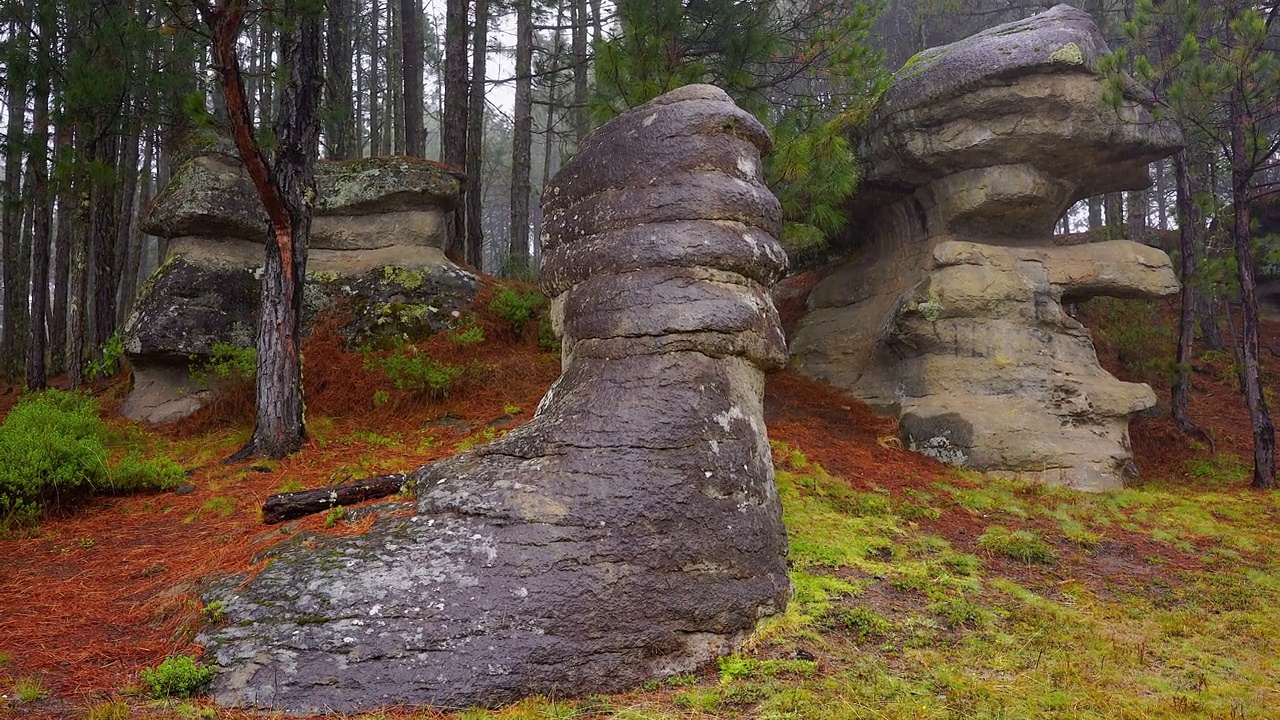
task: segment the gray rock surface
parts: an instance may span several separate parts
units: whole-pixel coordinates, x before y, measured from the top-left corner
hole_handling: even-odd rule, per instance
[[[1119,382],[1099,367],[1088,333],[1063,310],[1063,302],[1098,296],[1156,298],[1179,289],[1168,257],[1159,250],[1123,241],[1071,247],[1053,247],[1052,226],[1071,203],[1086,196],[1147,186],[1146,164],[1175,151],[1180,141],[1177,130],[1128,100],[1116,111],[1101,102],[1105,80],[1097,74],[1097,59],[1107,50],[1089,15],[1063,4],[1031,18],[997,27],[948,46],[924,51],[899,70],[861,147],[869,162],[866,184],[850,205],[855,216],[848,257],[814,287],[791,346],[794,365],[803,372],[849,390],[899,417],[906,444],[952,464],[1093,490],[1118,487],[1131,469],[1127,418],[1156,403],[1150,387]]]
[[[208,393],[190,377],[190,367],[209,360],[215,343],[252,347],[268,221],[255,190],[228,140],[199,134],[184,144],[180,156],[187,158],[153,204],[143,223],[144,231],[171,238],[166,260],[145,286],[123,330],[124,347],[134,373],[134,388],[121,410],[126,417],[155,424],[166,423],[196,412],[208,399]],[[453,311],[468,307],[479,288],[479,279],[446,259],[452,211],[460,188],[459,178],[433,163],[404,157],[382,157],[350,161],[320,163],[317,168],[318,192],[308,254],[308,270],[304,288],[304,324],[309,325],[323,310],[340,308],[349,319],[341,330],[352,344],[392,339],[415,339],[445,328]]]
[[[735,647],[762,617],[782,611],[787,601],[786,542],[763,419],[763,373],[786,362],[785,345],[765,285],[780,274],[786,261],[776,243],[778,204],[758,179],[767,137],[755,121],[711,86],[690,86],[638,107],[598,130],[547,186],[544,276],[564,339],[564,368],[530,422],[491,444],[415,470],[416,515],[380,519],[361,537],[297,537],[275,549],[275,560],[246,584],[233,579],[205,598],[224,602],[226,622],[199,638],[220,668],[213,694],[219,704],[304,714],[325,710],[353,712],[396,703],[454,708],[501,704],[536,692],[566,696],[615,691],[691,669]],[[666,199],[680,196],[684,210],[673,213]],[[693,198],[660,186],[679,183]]]

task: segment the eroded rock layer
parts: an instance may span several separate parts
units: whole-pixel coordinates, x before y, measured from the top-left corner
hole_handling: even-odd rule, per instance
[[[564,338],[564,369],[529,423],[488,445],[413,472],[416,499],[413,516],[381,519],[361,537],[296,537],[276,550],[276,559],[250,582],[209,595],[225,604],[225,624],[200,638],[220,668],[213,695],[220,704],[301,713],[362,710],[395,702],[450,707],[499,704],[533,693],[564,695],[616,691],[692,668],[735,647],[762,617],[781,611],[788,599],[785,541],[762,410],[763,373],[785,364],[785,346],[767,290],[786,264],[776,240],[779,205],[760,180],[760,153],[769,147],[763,128],[714,87],[690,85],[635,109],[596,131],[545,189],[544,279]]]
[[[958,465],[1094,490],[1117,487],[1132,470],[1127,429],[1129,416],[1156,403],[1150,387],[1120,382],[1099,367],[1088,332],[1063,310],[1063,302],[1098,296],[1156,298],[1178,291],[1170,261],[1163,252],[1124,240],[1069,248],[1052,246],[1052,226],[1072,203],[1087,196],[1147,186],[1146,164],[1173,153],[1181,142],[1177,130],[1129,100],[1114,109],[1101,101],[1105,83],[1096,64],[1107,48],[1088,14],[1063,4],[1028,19],[996,27],[955,44],[922,52],[897,72],[862,147],[869,162],[865,186],[851,204],[851,255],[815,286],[790,349],[798,370],[845,388],[900,417],[903,439],[913,448]]]
[[[163,424],[190,414],[207,402],[208,391],[191,378],[191,368],[209,360],[218,343],[238,348],[252,347],[268,221],[251,181],[227,139],[199,135],[184,145],[183,161],[142,222],[144,231],[170,239],[165,260],[145,287],[123,331],[124,346],[134,372],[134,389],[121,410],[126,417]],[[450,215],[459,195],[459,179],[435,164],[411,158],[385,157],[318,164],[316,175],[317,190],[304,289],[304,325],[309,325],[323,310],[339,310],[347,320],[341,330],[353,344],[391,338],[414,339],[447,327],[453,311],[468,307],[479,286],[478,279],[447,259]]]

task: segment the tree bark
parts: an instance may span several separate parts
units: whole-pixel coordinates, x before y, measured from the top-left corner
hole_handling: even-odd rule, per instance
[[[3,267],[0,277],[3,287],[3,322],[0,328],[0,374],[9,381],[17,376],[19,368],[14,361],[19,344],[17,316],[21,302],[23,315],[26,311],[22,290],[18,285],[23,210],[21,181],[23,164],[25,109],[27,101],[28,51],[28,33],[16,20],[9,25],[10,40],[15,46],[10,49],[5,88],[8,117],[4,160],[3,211],[0,215],[0,261]]]
[[[360,479],[330,487],[280,494],[269,496],[262,506],[262,515],[264,524],[276,524],[300,517],[326,511],[335,507],[351,505],[400,493],[410,478],[404,474],[391,474]]]
[[[423,16],[421,0],[400,0],[403,68],[403,89],[405,141],[404,154],[424,158],[426,151],[423,117],[424,108],[423,93],[423,35],[422,30]]]
[[[315,197],[314,171],[319,135],[318,101],[323,80],[320,73],[321,18],[317,14],[297,7],[298,0],[285,0],[284,13],[293,20],[290,33],[281,39],[282,62],[290,77],[281,90],[274,131],[276,142],[274,161],[269,167],[262,149],[256,143],[245,97],[235,44],[243,21],[244,0],[226,0],[215,9],[204,6],[205,23],[213,30],[216,67],[227,97],[232,127],[238,150],[271,222],[263,274],[262,297],[257,329],[256,424],[250,443],[229,461],[256,455],[282,457],[297,450],[305,439],[301,381],[300,348],[302,295],[312,203]]]
[[[467,158],[468,86],[468,0],[446,0],[445,54],[443,65],[443,94],[442,161],[459,170],[465,170]],[[448,245],[461,249],[464,259],[466,254],[464,205],[461,198],[452,218],[452,235]],[[464,197],[467,190],[464,186]]]
[[[147,241],[139,229],[139,224],[134,222],[128,238],[128,250],[123,269],[121,284],[121,316],[126,318],[131,311],[137,295],[142,267],[143,246]],[[151,190],[154,149],[153,134],[148,130],[142,154],[142,167],[139,177],[136,215],[140,216],[150,204],[152,194]]]
[[[57,184],[57,213],[54,232],[52,294],[49,329],[50,355],[49,374],[56,376],[67,370],[67,359],[69,350],[67,346],[68,309],[70,290],[70,262],[72,243],[72,220],[75,196],[72,179],[63,177]],[[72,131],[64,119],[55,126],[54,143],[54,158],[60,158],[70,152],[73,140]]]
[[[352,44],[351,40],[352,14],[351,0],[329,0],[327,22],[327,55],[326,100],[327,112],[326,135],[329,158],[339,160],[351,159],[357,156],[354,140],[355,130],[352,90]]]
[[[517,37],[515,63],[516,86],[513,112],[514,120],[512,154],[512,172],[510,198],[510,219],[508,261],[509,270],[515,273],[523,273],[529,269],[529,250],[528,246],[532,129],[532,47],[533,43],[532,14],[532,0],[517,0]]]
[[[1197,240],[1204,224],[1194,200],[1196,193],[1203,189],[1195,179],[1187,161],[1188,153],[1184,149],[1174,159],[1177,187],[1177,206],[1179,225],[1181,295],[1178,342],[1176,352],[1176,377],[1171,390],[1171,415],[1176,425],[1185,433],[1206,442],[1213,449],[1213,440],[1207,433],[1192,422],[1189,415],[1189,395],[1193,353],[1194,321],[1199,297],[1196,274],[1197,257],[1201,243]]]
[[[573,70],[574,87],[573,98],[573,122],[576,147],[582,144],[590,130],[590,119],[588,113],[588,81],[589,69],[587,47],[588,22],[587,15],[587,0],[572,0],[573,19],[572,24],[572,52],[574,61]]]
[[[1240,287],[1243,322],[1242,379],[1254,437],[1254,467],[1252,485],[1258,488],[1273,488],[1276,483],[1275,432],[1261,383],[1258,310],[1251,243],[1251,211],[1249,192],[1253,171],[1247,151],[1246,138],[1254,118],[1244,109],[1238,89],[1230,102],[1232,178],[1232,197],[1234,213],[1233,238]]]
[[[122,184],[121,188],[114,261],[115,283],[111,289],[115,303],[114,327],[122,326],[126,313],[134,300],[126,286],[134,286],[127,279],[131,245],[136,216],[140,209],[137,205],[137,196],[141,135],[141,121],[136,115],[130,122],[123,138],[124,142],[119,169]]]
[[[51,251],[51,207],[49,199],[48,158],[47,148],[48,139],[50,86],[49,81],[50,45],[49,40],[51,25],[47,13],[38,8],[38,32],[34,73],[34,95],[33,120],[28,161],[32,177],[33,232],[31,274],[29,287],[30,305],[26,365],[26,385],[29,390],[40,390],[46,386],[46,315],[49,293],[49,260]]]
[[[93,293],[93,327],[92,342],[86,349],[93,359],[97,359],[108,340],[115,331],[116,299],[119,271],[116,265],[117,176],[115,172],[118,160],[118,136],[105,121],[94,133],[99,137],[94,145],[94,157],[100,167],[113,169],[110,175],[97,178],[93,185],[93,229],[89,253],[91,277],[90,283]]]
[[[370,90],[369,101],[369,115],[370,119],[369,134],[370,157],[381,155],[382,129],[383,116],[379,99],[380,95],[379,88],[385,84],[385,76],[379,76],[380,46],[379,23],[380,13],[380,5],[378,0],[373,0],[370,8],[371,20],[369,86]]]
[[[481,176],[483,163],[483,148],[485,113],[485,82],[489,0],[475,0],[475,24],[473,31],[471,86],[468,102],[466,169],[468,184],[465,194],[466,210],[466,227],[465,260],[478,270],[483,270],[483,225],[482,221],[483,193]]]
[[[388,0],[386,24],[387,31],[386,54],[387,114],[389,118],[389,127],[384,139],[383,155],[402,154],[404,146],[404,119],[403,86],[404,67],[402,53],[402,27],[399,18],[399,0]]]

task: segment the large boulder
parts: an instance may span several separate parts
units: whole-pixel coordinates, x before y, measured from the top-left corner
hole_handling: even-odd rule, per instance
[[[1175,152],[1181,139],[1175,127],[1150,115],[1137,100],[1124,100],[1116,110],[1102,101],[1105,84],[1096,64],[1107,49],[1089,15],[1064,4],[1031,18],[997,27],[955,44],[923,52],[899,70],[861,144],[868,161],[866,184],[849,206],[854,217],[847,257],[813,288],[790,350],[797,369],[850,391],[900,418],[904,440],[913,448],[958,465],[1093,490],[1117,487],[1132,470],[1127,433],[1128,417],[1156,403],[1150,387],[1119,382],[1100,368],[1087,332],[1063,310],[1063,303],[1099,295],[1157,299],[1179,289],[1169,259],[1163,252],[1124,240],[1077,247],[1053,246],[1053,224],[1073,201],[1096,194],[1147,186],[1146,164]]]
[[[761,618],[781,611],[787,602],[786,541],[763,419],[763,377],[786,362],[784,341],[767,290],[786,264],[776,240],[779,206],[761,181],[760,153],[769,147],[764,129],[715,87],[690,85],[634,109],[595,132],[545,189],[544,288],[553,296],[564,343],[564,369],[530,422],[495,442],[411,473],[415,515],[382,519],[360,537],[298,536],[274,550],[274,560],[252,580],[233,579],[205,599],[222,601],[226,622],[199,638],[220,670],[212,694],[219,704],[306,714],[322,711],[351,712],[400,703],[452,708],[501,704],[536,692],[566,696],[625,690],[647,680],[689,671],[736,646]]]
[[[170,238],[166,259],[145,287],[123,329],[124,348],[134,371],[134,388],[121,410],[126,417],[156,424],[173,421],[197,411],[208,399],[208,391],[191,378],[190,368],[209,360],[220,343],[243,349],[253,345],[254,319],[259,302],[267,218],[251,181],[229,143],[214,136],[198,136],[182,146],[184,160],[142,221],[146,232]],[[353,345],[392,339],[414,339],[445,328],[455,312],[469,306],[480,285],[478,278],[447,259],[451,217],[460,189],[460,178],[443,166],[414,158],[383,157],[340,162],[322,162],[316,167],[317,189],[304,290],[304,324],[308,326],[326,310],[338,310],[346,320],[341,330]]]

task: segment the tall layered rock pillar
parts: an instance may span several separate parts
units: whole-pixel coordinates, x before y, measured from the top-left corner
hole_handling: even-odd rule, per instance
[[[923,51],[896,73],[861,147],[869,165],[864,187],[853,201],[849,257],[815,286],[791,348],[798,370],[842,387],[899,417],[904,441],[914,449],[953,464],[1090,490],[1118,487],[1132,470],[1127,431],[1129,417],[1156,403],[1149,386],[1120,382],[1100,368],[1087,330],[1063,310],[1063,303],[1098,296],[1158,298],[1178,291],[1169,257],[1159,250],[1124,240],[1063,248],[1053,245],[1053,225],[1074,201],[1093,195],[1148,186],[1147,164],[1175,152],[1181,140],[1178,130],[1127,99],[1114,109],[1101,101],[1106,80],[1098,72],[1098,59],[1108,51],[1089,14],[1061,5],[1028,19],[996,27],[952,45]]]
[[[762,127],[714,87],[690,85],[636,108],[595,132],[544,191],[546,230],[543,281],[554,302],[564,340],[564,368],[531,421],[496,442],[414,471],[415,515],[379,520],[361,537],[303,537],[283,544],[272,563],[249,582],[210,594],[225,604],[225,624],[200,638],[220,670],[213,693],[219,704],[307,713],[323,710],[357,711],[394,703],[451,707],[500,704],[533,693],[568,695],[624,690],[652,678],[683,672],[735,647],[762,617],[782,611],[788,598],[785,541],[761,407],[764,372],[786,363],[785,345],[767,289],[782,271],[786,260],[775,240],[780,206],[761,182],[760,154],[770,143]]]

